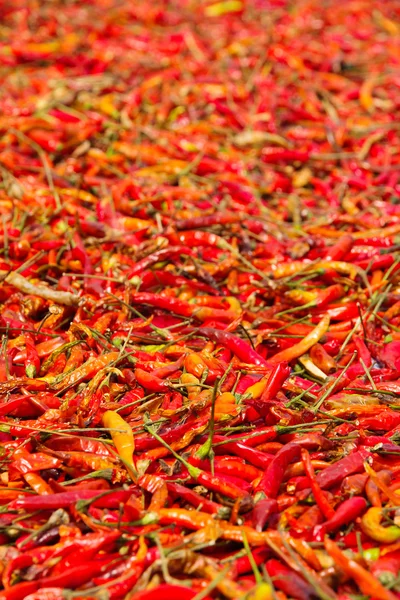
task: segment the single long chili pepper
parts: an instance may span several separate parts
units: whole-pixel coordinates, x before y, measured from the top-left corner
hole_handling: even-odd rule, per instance
[[[335,531],[344,525],[346,525],[354,521],[367,507],[367,503],[365,499],[359,496],[355,496],[343,502],[334,513],[332,517],[321,526],[317,526],[314,532],[317,540],[322,541],[325,534]]]
[[[62,573],[45,577],[38,581],[38,587],[66,587],[68,586],[77,588],[90,581],[106,569],[109,563],[108,557],[95,561],[91,561],[85,564],[69,568]]]
[[[290,369],[289,365],[284,362],[280,362],[273,368],[269,376],[268,381],[261,395],[260,402],[267,402],[275,398],[278,393],[282,388],[283,384],[290,374]]]
[[[140,274],[151,265],[164,261],[168,259],[173,259],[181,254],[186,255],[192,254],[191,250],[185,246],[169,246],[169,247],[161,249],[157,251],[138,261],[135,265],[130,271],[128,275],[128,279]]]
[[[181,439],[186,433],[194,428],[200,427],[204,425],[208,422],[208,416],[206,416],[195,420],[189,419],[180,425],[176,425],[173,423],[166,426],[159,430],[159,435],[167,444],[171,444]],[[135,453],[142,452],[150,449],[157,448],[160,444],[154,436],[147,434],[145,435],[137,435],[135,438]]]
[[[322,290],[308,291],[295,289],[290,291],[285,294],[285,297],[299,305],[306,304],[311,307],[315,306],[320,308],[338,299],[342,298],[345,294],[345,288],[340,284],[335,284]]]
[[[346,234],[341,236],[334,245],[327,248],[327,252],[325,256],[325,261],[340,261],[349,253],[355,242],[353,236]]]
[[[301,450],[300,446],[297,444],[292,442],[282,447],[271,462],[255,489],[255,492],[260,492],[268,498],[275,498],[278,494],[281,483],[282,483],[284,474],[287,467],[290,463],[300,458]]]
[[[259,427],[244,435],[241,433],[237,433],[230,435],[230,438],[234,444],[234,440],[237,439],[239,444],[245,445],[247,447],[255,447],[261,444],[275,441],[278,436],[286,431],[287,428],[276,425],[272,425],[274,426]]]
[[[196,229],[208,227],[215,225],[227,224],[239,222],[243,220],[243,216],[239,213],[229,213],[221,211],[210,215],[189,218],[177,220],[174,222],[174,226],[179,230],[192,229]]]
[[[152,371],[152,375],[162,379],[168,376],[173,374],[180,369],[184,361],[184,356],[181,356],[178,360],[172,363],[170,363],[162,367],[157,368],[153,370]]]
[[[275,364],[283,362],[288,362],[303,355],[314,345],[320,341],[320,340],[327,331],[329,327],[330,321],[329,315],[325,315],[314,330],[307,335],[301,342],[276,354],[268,360],[270,364]]]
[[[321,344],[317,343],[310,350],[310,357],[315,365],[325,373],[328,375],[336,371],[337,367],[335,360],[326,352],[325,348]]]
[[[191,289],[202,291],[209,294],[215,294],[216,290],[207,284],[192,278],[175,275],[169,271],[155,270],[149,271],[145,270],[141,275],[140,291],[145,291],[153,287],[168,286],[177,288],[186,286],[190,286]]]
[[[395,260],[394,256],[390,255],[385,255],[377,257],[371,259],[367,259],[361,260],[356,262],[357,266],[363,269],[368,269],[368,272],[372,272],[381,269],[386,270],[394,264]]]
[[[226,452],[230,452],[244,459],[252,465],[261,469],[264,469],[268,467],[272,459],[271,455],[268,455],[244,443],[240,442],[228,441],[224,436],[214,436],[213,441],[216,444],[223,442],[223,444],[214,446],[214,453],[226,455]]]
[[[170,387],[167,381],[156,376],[140,368],[136,367],[135,372],[135,376],[138,383],[146,390],[153,392],[164,392],[169,391]]]
[[[382,600],[395,600],[396,596],[386,588],[371,574],[355,561],[345,555],[333,541],[332,542],[327,536],[324,540],[325,548],[336,564],[348,577],[354,580],[359,587],[362,593],[368,596]]]
[[[216,474],[220,473],[223,474],[232,475],[250,482],[252,481],[261,475],[260,470],[250,465],[246,465],[245,463],[233,458],[224,458],[222,459],[217,457],[213,459],[213,467]],[[193,455],[188,458],[189,463],[202,469],[207,471],[211,470],[211,462],[196,457],[196,455]]]
[[[167,482],[168,491],[176,498],[181,498],[196,508],[208,513],[218,515],[221,519],[229,510],[227,508],[202,496],[193,490],[185,487],[179,483]]]
[[[159,523],[167,525],[174,523],[180,526],[196,530],[204,528],[208,525],[212,525],[214,521],[213,517],[205,513],[198,511],[190,511],[182,509],[165,508],[159,510]],[[263,546],[267,544],[269,538],[267,532],[257,532],[249,526],[234,526],[225,521],[221,521],[218,523],[222,530],[221,538],[239,542],[243,541],[243,534],[245,535],[250,545],[259,546]]]
[[[115,445],[117,452],[129,469],[129,473],[135,478],[135,465],[133,459],[133,455],[135,448],[134,438],[131,426],[117,413],[109,410],[105,412],[102,418],[104,427],[109,428],[111,437]]]
[[[192,305],[179,299],[166,296],[161,296],[157,294],[153,294],[148,292],[139,292],[131,294],[131,302],[134,304],[143,304],[171,312],[181,316],[190,317],[192,316],[195,309],[196,308]]]
[[[39,582],[35,581],[25,581],[27,582],[22,582],[10,587],[6,590],[0,591],[0,599],[5,600],[24,600],[29,595],[35,592],[39,589]]]
[[[207,327],[203,327],[198,331],[202,334],[223,346],[226,347],[242,361],[246,363],[264,366],[268,366],[269,363],[256,351],[252,349],[248,343],[234,335],[228,332]]]
[[[364,462],[367,457],[370,456],[370,452],[365,449],[361,449],[341,459],[317,474],[316,480],[319,486],[323,489],[328,489],[339,483],[347,476],[359,472],[363,472],[364,468]]]
[[[303,163],[308,161],[310,157],[310,153],[296,150],[290,150],[279,148],[270,147],[266,148],[262,151],[262,158],[263,162],[270,163],[289,162],[293,162],[297,161]]]
[[[175,244],[179,243],[183,244],[189,248],[200,246],[207,246],[221,248],[226,248],[226,240],[218,235],[204,231],[192,230],[186,230],[178,233],[174,233],[167,236],[170,241]]]
[[[333,518],[335,514],[334,510],[329,503],[329,502],[318,484],[316,480],[314,468],[312,464],[308,450],[302,447],[301,452],[301,459],[303,463],[305,470],[307,476],[309,477],[311,485],[311,489],[315,500],[318,506],[325,518],[329,520]]]
[[[128,500],[132,493],[130,490],[118,491],[114,491],[108,494],[103,494],[97,490],[80,490],[74,491],[69,491],[57,494],[42,496],[32,496],[19,498],[10,503],[9,509],[23,509],[28,511],[43,510],[55,510],[59,508],[67,508],[82,500],[89,501],[97,498],[93,505],[100,507],[118,508],[121,502]]]

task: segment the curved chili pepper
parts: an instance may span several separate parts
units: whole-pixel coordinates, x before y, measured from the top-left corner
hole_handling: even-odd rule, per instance
[[[276,354],[268,360],[271,364],[275,364],[283,362],[288,362],[303,355],[306,352],[314,345],[320,341],[320,340],[327,331],[329,327],[330,321],[329,315],[325,315],[321,320],[315,329],[311,332],[300,342],[291,347]]]
[[[202,334],[213,340],[232,351],[241,361],[246,363],[267,366],[269,363],[260,355],[254,350],[251,347],[248,343],[234,335],[226,331],[218,330],[206,327],[202,327],[199,331]]]
[[[385,528],[381,523],[383,518],[382,509],[379,507],[371,507],[363,516],[361,520],[361,527],[365,534],[376,541],[384,543],[391,543],[400,539],[400,527],[393,525]]]
[[[133,455],[135,448],[133,432],[129,424],[117,413],[109,410],[104,413],[103,418],[103,423],[105,427],[110,429],[111,436],[117,450],[118,454],[124,462],[129,468],[129,472],[131,473],[135,471],[135,466],[133,460]]]
[[[255,488],[255,492],[260,492],[268,498],[276,498],[287,466],[292,462],[300,458],[301,450],[300,446],[298,444],[291,442],[283,447],[275,456],[266,470],[260,481]]]
[[[359,496],[355,496],[343,502],[329,519],[322,525],[317,527],[315,532],[316,538],[321,542],[325,534],[334,531],[347,524],[354,521],[367,507],[367,503],[365,499]]]

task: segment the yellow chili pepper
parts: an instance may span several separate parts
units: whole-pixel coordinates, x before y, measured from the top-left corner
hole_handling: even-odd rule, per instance
[[[361,527],[364,533],[366,533],[370,538],[383,543],[392,543],[400,539],[400,528],[394,525],[386,527],[382,526],[381,523],[383,517],[382,512],[382,508],[378,507],[371,507],[363,516],[361,520]]]
[[[191,400],[195,399],[199,394],[201,392],[201,388],[198,384],[200,383],[199,379],[194,375],[190,373],[183,373],[180,378],[180,382],[185,385],[188,393],[188,399]]]
[[[251,386],[246,390],[245,394],[252,399],[256,399],[260,398],[264,391],[268,383],[270,377],[270,373]]]
[[[127,467],[132,478],[136,479],[135,470],[135,466],[133,460],[133,453],[135,448],[134,437],[131,426],[116,412],[110,410],[105,412],[102,419],[104,427],[109,428],[111,437],[114,443],[118,454]]]
[[[273,590],[270,584],[265,582],[262,582],[257,585],[254,590],[251,591],[248,596],[248,600],[273,600],[274,596]]]
[[[280,352],[273,356],[269,361],[272,364],[276,364],[282,362],[288,362],[303,355],[322,338],[329,328],[330,320],[329,315],[325,315],[318,324],[305,338],[295,345]]]

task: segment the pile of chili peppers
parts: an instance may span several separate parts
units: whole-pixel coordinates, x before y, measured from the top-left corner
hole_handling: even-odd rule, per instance
[[[0,251],[0,458],[0,600],[120,599],[209,600],[348,600],[400,598],[400,4],[395,0],[289,0],[89,0],[0,2]]]

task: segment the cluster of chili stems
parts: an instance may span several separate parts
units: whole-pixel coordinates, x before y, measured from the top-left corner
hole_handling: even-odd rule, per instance
[[[394,0],[350,0],[346,2],[310,0],[147,1],[1,2],[0,90],[0,303],[0,462],[0,599],[55,600],[70,598],[306,600],[394,599],[400,597],[400,375],[400,77],[400,4]]]

